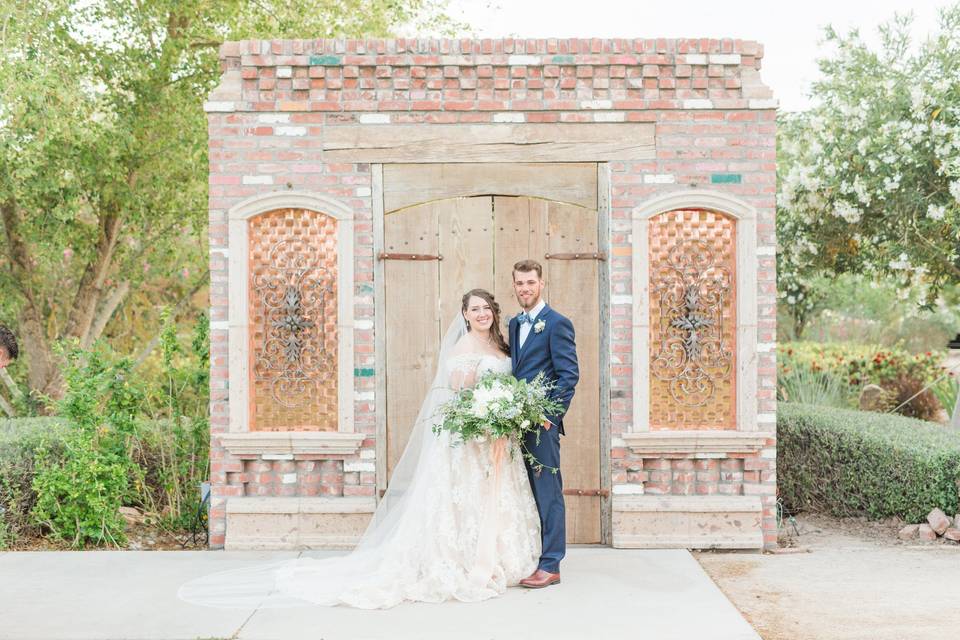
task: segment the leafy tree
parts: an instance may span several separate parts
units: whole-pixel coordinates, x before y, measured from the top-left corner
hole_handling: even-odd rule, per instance
[[[906,291],[912,284],[926,288],[924,304],[931,308],[945,285],[960,282],[960,8],[959,4],[941,11],[939,32],[915,48],[910,47],[909,18],[897,17],[881,29],[881,50],[871,50],[856,31],[843,35],[828,27],[825,40],[834,52],[820,61],[822,79],[812,86],[816,106],[806,112],[780,117],[778,148],[778,284],[781,300],[791,311],[797,336],[823,303],[821,294],[812,284],[814,274],[853,272],[894,281]]]
[[[444,16],[446,0],[309,0],[297,3],[237,0],[11,0],[0,17],[0,261],[0,319],[18,327],[26,363],[25,384],[35,396],[62,396],[62,361],[55,355],[54,344],[70,337],[87,349],[99,338],[122,338],[130,351],[141,347],[159,332],[158,308],[183,306],[206,286],[207,139],[202,102],[220,78],[217,46],[225,40],[258,37],[386,36],[403,25],[449,31],[460,27]],[[143,319],[141,332],[130,337],[128,324],[133,316]]]

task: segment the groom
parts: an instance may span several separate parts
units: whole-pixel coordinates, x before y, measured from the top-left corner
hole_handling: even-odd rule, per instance
[[[547,467],[560,468],[560,437],[563,433],[563,417],[573,396],[579,373],[573,325],[568,319],[546,305],[541,297],[543,291],[542,266],[534,260],[525,260],[515,264],[512,271],[514,290],[523,312],[510,320],[509,329],[511,355],[514,377],[529,381],[542,372],[547,381],[557,384],[551,396],[563,406],[563,413],[549,417],[540,429],[538,444],[536,432],[527,434],[525,444],[528,450],[545,468],[537,472],[527,460],[527,470],[541,521],[542,551],[537,570],[519,583],[526,588],[542,588],[560,582],[559,564],[565,554],[565,513],[560,472],[552,473]]]

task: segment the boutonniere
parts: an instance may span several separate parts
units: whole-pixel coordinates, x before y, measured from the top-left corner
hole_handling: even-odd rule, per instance
[[[537,321],[534,325],[534,332],[539,334],[543,331],[546,325],[545,321],[542,319]]]

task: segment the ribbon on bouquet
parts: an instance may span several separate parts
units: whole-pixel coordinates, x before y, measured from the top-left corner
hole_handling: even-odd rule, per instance
[[[496,439],[491,442],[491,458],[493,466],[494,480],[494,484],[495,488],[499,488],[502,464],[506,454],[507,440],[506,436]]]

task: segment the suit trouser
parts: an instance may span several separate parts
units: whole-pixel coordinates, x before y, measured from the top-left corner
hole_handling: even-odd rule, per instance
[[[562,490],[562,477],[559,470],[560,462],[560,439],[559,426],[555,426],[549,430],[540,429],[540,443],[536,443],[536,433],[528,433],[525,438],[527,449],[545,468],[538,472],[533,469],[527,460],[527,470],[540,518],[542,543],[542,554],[537,567],[551,573],[559,573],[559,565],[565,554],[565,509]],[[558,472],[554,473],[545,467],[556,467]]]

